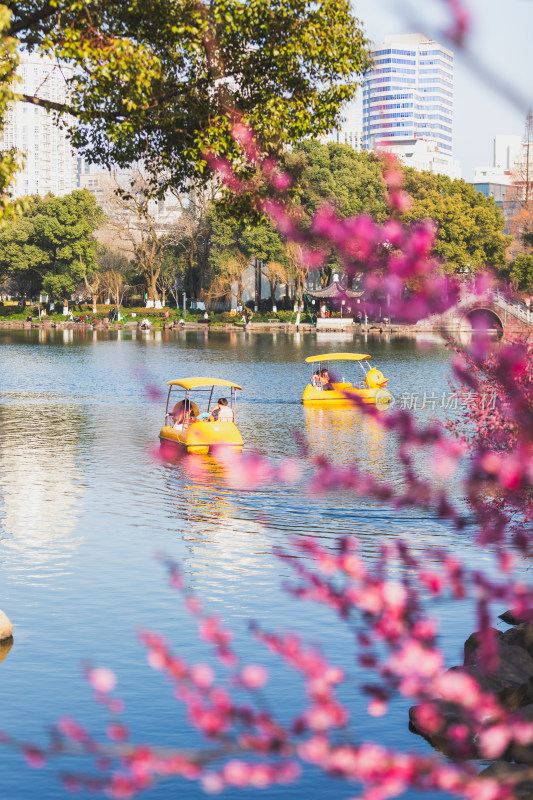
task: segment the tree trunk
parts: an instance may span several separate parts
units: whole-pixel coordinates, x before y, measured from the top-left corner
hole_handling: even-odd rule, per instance
[[[304,278],[301,272],[298,272],[297,276],[296,287],[296,301],[299,307],[301,305],[303,296],[304,286]]]
[[[97,314],[97,304],[98,294],[94,294],[93,292],[92,297],[92,299],[93,313]]]
[[[194,296],[193,276],[193,271],[191,262],[189,261],[186,269],[184,274],[183,283],[183,290],[187,295],[190,298]]]
[[[157,273],[151,270],[149,274],[149,279],[147,282],[148,295],[148,299],[154,301],[154,302],[159,300],[159,294],[157,288]]]
[[[202,242],[196,253],[197,259],[198,288],[197,297],[202,296],[208,290],[207,281],[209,271],[208,267],[209,253],[209,248],[207,242]]]
[[[261,297],[261,275],[262,273],[259,259],[255,258],[254,262],[255,268],[255,292],[254,303],[255,309],[253,310],[258,310],[259,308]]]
[[[329,283],[330,279],[331,279],[332,271],[331,267],[328,266],[321,268],[319,273],[320,275],[320,280],[321,288],[325,288]]]
[[[273,280],[269,280],[271,297],[271,302],[273,307],[276,306],[276,293],[278,285],[278,281],[279,280],[275,279]]]

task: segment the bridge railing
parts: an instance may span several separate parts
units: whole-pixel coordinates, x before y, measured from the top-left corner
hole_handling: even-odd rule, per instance
[[[518,300],[510,300],[498,290],[488,290],[481,295],[471,292],[467,288],[461,292],[460,305],[474,305],[483,300],[491,301],[500,308],[529,325],[533,324],[533,319],[530,308],[524,303]]]
[[[519,300],[511,301],[503,295],[497,290],[491,293],[495,304],[504,309],[509,313],[520,319],[528,324],[531,324],[531,309],[526,304]]]

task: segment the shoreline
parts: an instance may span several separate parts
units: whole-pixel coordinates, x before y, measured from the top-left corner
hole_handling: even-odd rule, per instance
[[[70,321],[47,321],[0,320],[0,330],[90,330],[98,332],[109,331],[136,331],[144,333],[159,331],[181,331],[193,330],[253,333],[253,332],[290,333],[302,332],[306,333],[369,334],[391,335],[440,334],[443,326],[421,326],[409,324],[389,324],[381,323],[355,324],[343,327],[337,326],[329,328],[323,325],[318,329],[313,325],[308,323],[264,322],[250,322],[246,326],[227,323],[209,325],[199,322],[186,322],[182,325],[174,325],[167,323],[160,325],[153,325],[148,329],[141,329],[141,322],[127,322],[123,324],[100,322],[96,324]],[[470,328],[463,327],[450,329],[454,333],[472,333]]]

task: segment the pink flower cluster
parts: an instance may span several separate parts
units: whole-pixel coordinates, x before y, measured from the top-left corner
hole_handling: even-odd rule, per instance
[[[466,38],[471,31],[472,24],[471,15],[467,9],[464,0],[442,0],[448,6],[452,19],[452,23],[447,33],[449,37],[458,47],[464,47]]]

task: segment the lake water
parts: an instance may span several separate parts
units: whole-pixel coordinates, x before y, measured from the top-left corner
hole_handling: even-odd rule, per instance
[[[448,390],[450,355],[440,344],[327,335],[210,332],[152,332],[0,331],[0,605],[15,625],[15,644],[0,666],[0,728],[23,741],[45,742],[45,727],[60,715],[73,715],[99,732],[106,726],[102,710],[95,705],[79,668],[83,659],[113,668],[119,678],[118,692],[126,701],[125,719],[136,741],[183,745],[196,742],[164,678],[150,669],[135,634],[142,627],[165,633],[176,650],[192,661],[209,660],[209,649],[201,643],[154,554],[161,551],[181,561],[190,586],[235,629],[237,649],[245,659],[266,664],[272,676],[267,693],[285,720],[302,705],[299,679],[248,637],[247,622],[255,618],[268,630],[294,630],[310,641],[321,642],[330,659],[345,667],[351,678],[342,693],[353,714],[355,735],[388,745],[426,749],[428,745],[407,731],[407,702],[398,698],[385,719],[370,718],[357,688],[359,675],[351,636],[326,609],[289,599],[279,584],[291,574],[286,563],[273,556],[273,546],[290,546],[291,537],[316,537],[327,547],[346,532],[361,537],[366,558],[373,559],[383,538],[404,537],[417,551],[437,543],[453,547],[468,560],[488,561],[491,554],[474,551],[468,532],[458,535],[429,515],[416,511],[397,512],[344,492],[312,498],[294,486],[277,486],[245,491],[227,488],[216,465],[208,459],[203,476],[191,469],[188,459],[171,464],[152,458],[165,406],[147,399],[146,384],[162,388],[170,378],[204,375],[228,378],[245,387],[238,401],[238,424],[248,449],[258,449],[276,460],[299,453],[294,433],[305,433],[313,453],[323,452],[344,464],[355,458],[377,474],[399,483],[392,438],[353,410],[304,409],[299,400],[310,371],[303,358],[316,352],[357,351],[373,353],[399,403],[412,393],[430,398],[419,417],[441,414],[440,399]],[[1,800],[51,800],[63,796],[57,776],[61,763],[32,771],[18,754],[0,748]],[[349,798],[356,790],[308,769],[296,786],[266,789],[263,798]],[[447,601],[435,609],[442,623],[442,641],[450,665],[459,662],[463,642],[473,626],[471,610]],[[193,799],[204,796],[196,783],[176,781],[158,786],[145,795],[149,800]],[[244,800],[257,796],[256,792],[238,792]]]

